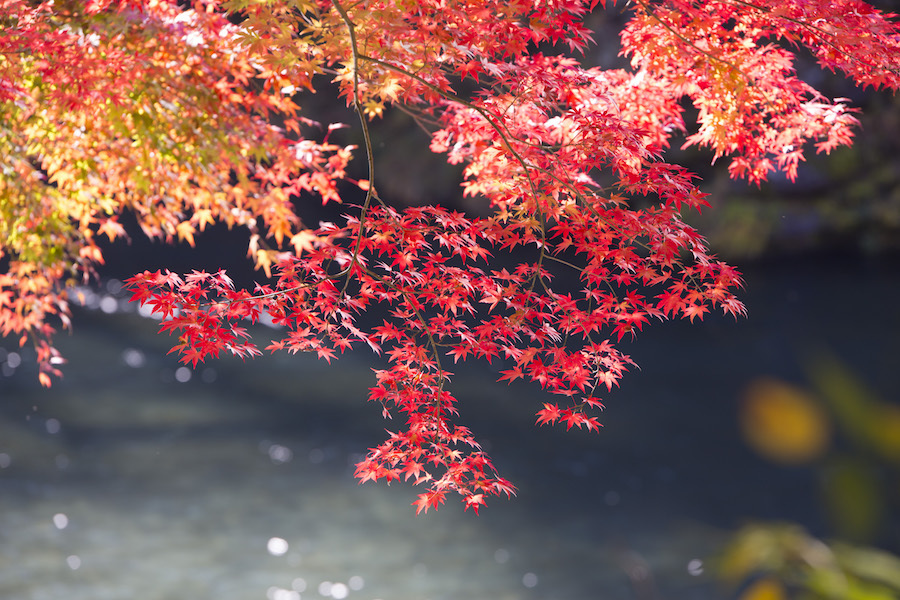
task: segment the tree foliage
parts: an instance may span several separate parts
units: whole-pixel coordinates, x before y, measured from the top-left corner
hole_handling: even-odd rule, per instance
[[[104,262],[97,239],[125,237],[120,217],[131,212],[147,236],[194,244],[196,234],[215,222],[250,230],[249,257],[268,277],[253,290],[237,289],[225,273],[142,272],[128,281],[134,296],[163,316],[162,329],[177,336],[181,360],[192,365],[223,352],[246,356],[260,353],[241,326],[268,314],[284,335],[267,349],[312,352],[329,361],[358,344],[386,355],[388,367],[377,371],[369,399],[400,418],[395,430],[356,467],[360,481],[405,479],[427,487],[414,504],[421,513],[456,493],[476,512],[489,496],[513,493],[468,429],[456,423],[448,367],[471,357],[503,362],[502,380],[529,379],[561,399],[542,403],[537,422],[597,430],[601,394],[612,390],[632,362],[615,345],[656,318],[701,318],[713,308],[741,316],[740,274],[711,255],[702,236],[682,221],[681,212],[707,204],[692,174],[664,157],[675,135],[728,160],[732,176],[759,183],[775,170],[794,178],[805,151],[827,152],[851,141],[856,120],[845,99],[827,99],[796,75],[793,52],[806,48],[825,69],[841,71],[860,85],[896,89],[900,83],[900,32],[894,19],[857,0],[637,0],[622,7],[631,17],[620,38],[631,69],[587,67],[577,58],[592,42],[584,20],[598,0],[219,0],[59,0],[48,2],[0,0],[0,259],[0,331],[37,345],[41,382],[48,386],[62,359],[51,344],[54,327],[69,326],[66,286]],[[471,217],[436,206],[396,208],[378,194],[377,171],[367,124],[390,106],[409,112],[430,135],[431,149],[464,166],[463,193],[482,199],[489,216]],[[319,125],[300,110],[305,93],[333,85],[357,113],[365,142],[361,149],[333,143],[335,125]],[[294,202],[340,203],[356,187],[366,196],[337,222],[302,223]],[[345,171],[354,152],[368,160],[367,180],[352,180]],[[577,291],[554,287],[553,276],[562,273],[577,277]],[[382,311],[382,324],[364,328],[359,315]],[[696,108],[697,127],[684,122],[687,105]]]

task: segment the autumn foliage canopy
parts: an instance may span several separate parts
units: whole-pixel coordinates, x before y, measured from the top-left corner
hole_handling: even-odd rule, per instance
[[[615,345],[656,318],[700,318],[713,309],[740,316],[740,274],[711,255],[701,235],[682,221],[681,212],[707,203],[693,175],[665,158],[670,143],[701,146],[729,162],[731,176],[759,183],[775,170],[794,178],[805,151],[826,152],[851,142],[856,119],[844,100],[825,98],[796,75],[793,52],[801,50],[862,86],[897,88],[900,83],[900,30],[894,18],[856,0],[634,0],[620,6],[596,0],[57,0],[0,0],[0,331],[36,345],[42,383],[48,386],[62,360],[52,345],[53,329],[70,324],[66,287],[90,275],[103,258],[98,240],[126,237],[121,215],[131,213],[147,236],[193,244],[197,233],[218,222],[250,231],[249,255],[263,280],[255,289],[238,289],[224,272],[143,272],[128,281],[134,299],[155,309],[187,365],[223,354],[259,355],[242,324],[268,316],[283,334],[266,349],[314,353],[328,361],[359,344],[387,357],[386,368],[376,371],[368,399],[396,418],[387,439],[356,466],[359,480],[411,480],[426,487],[414,504],[419,512],[439,505],[453,492],[476,511],[490,496],[513,494],[513,485],[499,476],[469,429],[457,423],[448,368],[471,357],[501,363],[503,380],[531,379],[551,394],[537,412],[537,422],[596,430],[602,400],[632,363]],[[368,122],[390,108],[407,111],[430,135],[430,148],[464,167],[463,193],[482,202],[481,216],[469,216],[437,206],[398,207],[377,192],[382,173],[374,162]],[[356,148],[335,144],[337,125],[318,124],[302,111],[308,92],[333,86],[357,114],[365,143]],[[585,65],[592,34],[583,21],[595,9],[628,14],[620,39],[629,70]],[[348,198],[338,222],[303,223],[296,213],[297,203],[339,203]],[[367,163],[367,178],[351,180],[346,171],[353,154]],[[554,275],[578,281],[577,290],[554,288]],[[684,123],[686,108],[697,123]]]

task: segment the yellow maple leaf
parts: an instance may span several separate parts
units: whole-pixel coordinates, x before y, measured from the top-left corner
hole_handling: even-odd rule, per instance
[[[290,243],[294,246],[297,257],[301,255],[303,251],[311,252],[314,248],[314,242],[319,238],[308,229],[307,230],[303,230],[291,237]]]
[[[262,249],[258,249],[254,255],[257,269],[263,269],[267,277],[271,277],[272,256],[276,253]]]
[[[212,210],[207,209],[196,210],[191,220],[192,222],[196,222],[198,227],[201,232],[204,231],[207,224],[211,225],[215,225],[215,220],[212,215]]]
[[[189,221],[184,221],[176,224],[176,230],[179,240],[186,241],[193,247],[195,246],[194,238],[193,234],[197,231]]]
[[[391,78],[378,90],[379,96],[392,102],[398,101],[399,95],[404,89],[395,78]]]

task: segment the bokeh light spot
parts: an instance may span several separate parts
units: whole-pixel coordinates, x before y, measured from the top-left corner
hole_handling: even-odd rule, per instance
[[[337,600],[342,600],[348,596],[349,591],[348,586],[342,583],[333,583],[331,587],[330,592],[331,597]]]
[[[276,586],[272,586],[268,588],[266,596],[267,596],[268,600],[300,600],[301,598],[300,594],[296,591],[282,588]]]
[[[19,353],[15,352],[9,352],[6,357],[6,365],[13,369],[17,368],[21,363],[21,357]]]
[[[143,353],[139,350],[132,348],[126,348],[122,354],[122,358],[126,365],[133,368],[138,368],[143,367],[146,361]]]
[[[182,383],[186,383],[190,380],[192,376],[192,372],[189,368],[185,366],[180,366],[175,372],[175,378],[178,382]]]
[[[117,312],[119,307],[117,299],[114,296],[106,295],[101,299],[99,303],[99,307],[101,311],[107,314],[113,314]]]
[[[209,384],[215,382],[217,378],[217,372],[213,367],[208,367],[203,369],[201,373],[201,382]]]
[[[282,464],[291,461],[293,457],[293,452],[288,448],[284,446],[276,444],[273,444],[269,447],[267,452],[272,462],[276,464]]]
[[[117,279],[111,279],[106,282],[106,288],[109,293],[115,296],[117,296],[121,294],[124,286],[123,282]]]
[[[762,456],[778,463],[795,465],[809,462],[821,456],[827,448],[830,440],[830,426],[822,408],[813,397],[802,389],[771,378],[760,378],[751,383],[745,392],[740,414],[741,431],[747,443]]]
[[[285,539],[278,537],[271,537],[267,543],[267,551],[274,556],[282,556],[288,551],[289,547],[288,543]]]
[[[704,570],[703,561],[699,559],[693,559],[688,562],[687,566],[687,570],[690,575],[694,576],[698,576],[702,574]]]

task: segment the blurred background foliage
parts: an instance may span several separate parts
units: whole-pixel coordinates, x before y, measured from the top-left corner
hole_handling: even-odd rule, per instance
[[[900,598],[900,558],[874,546],[896,550],[900,541],[900,435],[900,405],[879,397],[835,356],[820,351],[806,359],[807,385],[799,386],[770,377],[760,377],[748,385],[741,403],[740,428],[748,445],[764,458],[788,466],[812,465],[820,474],[822,503],[834,541],[822,542],[794,524],[785,523],[747,525],[736,533],[718,561],[717,573],[735,591],[739,600],[778,600],[786,598],[873,600]]]
[[[900,597],[900,559],[884,551],[842,542],[825,543],[811,536],[801,528],[791,524],[750,524],[738,532],[725,553],[718,562],[718,570],[724,581],[737,591],[738,600],[785,600],[789,598],[816,600],[889,600]]]

